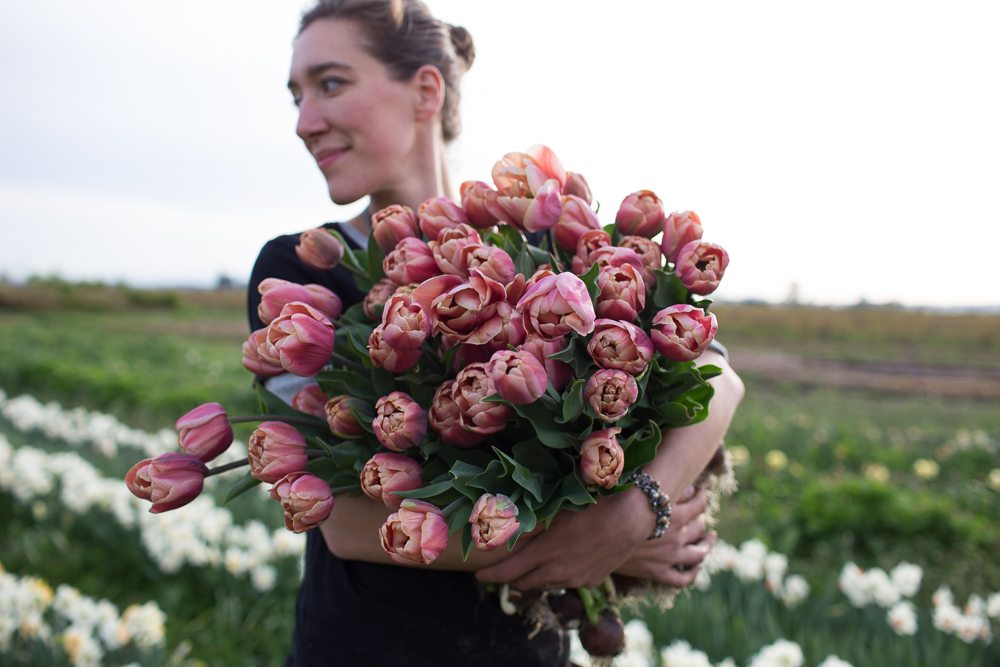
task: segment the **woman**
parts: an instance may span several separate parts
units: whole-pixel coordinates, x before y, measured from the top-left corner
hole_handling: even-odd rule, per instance
[[[478,552],[464,562],[455,543],[428,568],[415,569],[397,565],[383,552],[375,535],[388,512],[365,498],[339,497],[321,532],[309,532],[304,579],[297,603],[297,621],[289,665],[568,665],[566,646],[553,632],[542,632],[530,639],[521,618],[503,615],[495,598],[482,598],[471,571],[483,582],[509,582],[521,588],[594,584],[613,570],[678,586],[688,585],[713,540],[704,526],[705,493],[688,487],[716,450],[743,389],[722,358],[705,357],[728,370],[714,381],[720,387],[709,421],[668,434],[657,461],[646,469],[677,499],[673,527],[663,539],[646,541],[655,517],[643,493],[631,491],[607,498],[583,512],[563,514],[548,531],[520,542],[517,551]],[[296,131],[325,178],[332,201],[343,205],[369,195],[371,212],[394,203],[415,208],[430,196],[453,196],[445,168],[445,145],[458,134],[458,81],[475,57],[471,39],[465,30],[436,21],[418,0],[336,0],[321,2],[303,16],[292,59],[288,87],[300,111]],[[256,285],[267,276],[328,285],[348,306],[364,298],[343,267],[323,274],[304,267],[294,256],[295,235],[276,238],[263,248],[251,278],[249,308],[252,329],[258,329]],[[336,226],[355,248],[368,237],[368,212]],[[295,391],[294,380],[281,375],[267,386],[287,398]]]

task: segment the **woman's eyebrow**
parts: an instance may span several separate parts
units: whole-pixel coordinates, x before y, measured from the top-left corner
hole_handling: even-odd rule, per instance
[[[334,69],[345,71],[353,71],[352,67],[346,64],[335,61],[327,61],[310,66],[306,71],[307,78],[315,78],[327,70]],[[298,84],[293,79],[289,79],[287,85],[290,89]]]

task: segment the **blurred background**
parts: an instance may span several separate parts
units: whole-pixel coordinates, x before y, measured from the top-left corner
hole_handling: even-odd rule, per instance
[[[834,654],[854,665],[998,665],[1000,506],[1000,295],[988,253],[999,247],[1000,95],[991,81],[1000,58],[1000,10],[987,3],[656,3],[505,2],[500,6],[432,0],[433,12],[473,33],[478,57],[463,83],[463,134],[450,150],[453,180],[488,179],[491,165],[505,153],[545,142],[569,169],[586,174],[608,224],[625,194],[644,187],[658,192],[669,210],[693,210],[733,259],[712,309],[749,393],[727,440],[741,490],[724,502],[717,531],[727,544],[703,589],[681,597],[673,611],[637,611],[654,635],[653,655],[684,639],[713,663],[763,664],[762,648],[782,638],[796,642],[810,666]],[[237,414],[255,409],[238,349],[245,336],[245,283],[260,246],[274,236],[349,217],[365,205],[333,206],[319,172],[294,133],[296,113],[284,84],[301,3],[180,1],[164,5],[113,1],[28,3],[16,0],[0,4],[0,217],[0,650],[2,664],[281,665],[290,630],[301,543],[283,529],[277,507],[255,493],[224,505],[225,480],[188,508],[153,518],[123,495],[121,478],[135,460],[176,447],[173,420],[200,402],[216,400]]]

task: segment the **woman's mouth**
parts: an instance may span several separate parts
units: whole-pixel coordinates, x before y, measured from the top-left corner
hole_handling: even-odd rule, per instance
[[[332,164],[345,154],[350,149],[346,148],[328,149],[324,149],[315,153],[315,158],[320,169],[324,169]]]

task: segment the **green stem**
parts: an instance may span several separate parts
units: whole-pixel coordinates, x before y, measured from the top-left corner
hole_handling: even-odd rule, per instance
[[[598,620],[599,609],[597,600],[595,600],[592,589],[584,587],[576,589],[584,606],[585,612],[591,624],[596,624]]]
[[[468,498],[462,497],[457,499],[445,507],[442,511],[443,517],[448,517],[452,515],[456,511],[464,504],[468,502]]]
[[[336,352],[331,352],[331,361],[338,363],[355,372],[367,376],[368,372],[364,367]]]
[[[297,424],[305,426],[316,426],[322,422],[317,417],[291,415],[269,414],[263,414],[259,415],[244,415],[229,417],[230,424],[270,421],[278,421],[291,424]]]
[[[209,469],[205,476],[207,477],[223,473],[249,464],[249,459],[243,459],[236,461]]]
[[[612,575],[608,575],[601,584],[603,587],[608,600],[612,605],[617,603],[617,593]]]

